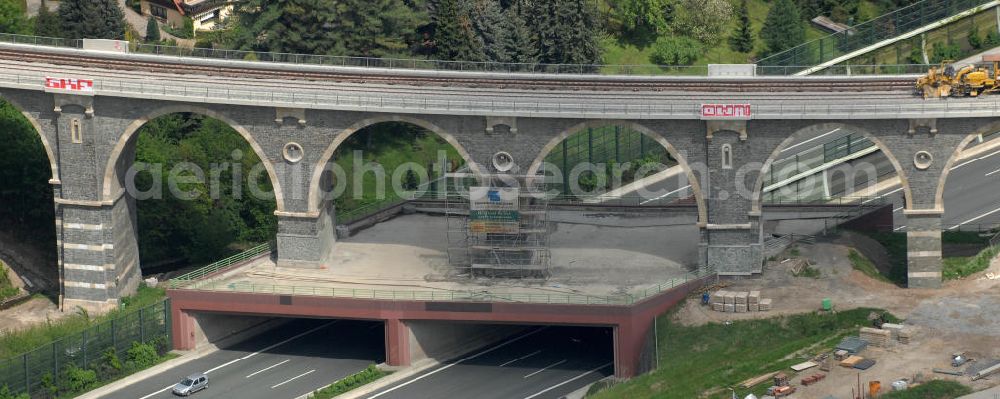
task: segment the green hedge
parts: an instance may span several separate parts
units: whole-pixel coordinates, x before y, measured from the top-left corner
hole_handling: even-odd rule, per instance
[[[332,384],[313,393],[309,398],[314,399],[328,399],[332,398],[379,379],[390,373],[378,369],[374,364],[368,366],[366,369],[337,381]]]
[[[973,392],[970,388],[954,381],[942,380],[935,380],[901,391],[894,391],[881,396],[882,399],[953,399]]]

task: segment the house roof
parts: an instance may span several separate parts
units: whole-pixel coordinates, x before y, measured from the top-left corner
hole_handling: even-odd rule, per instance
[[[239,0],[147,0],[149,3],[156,4],[161,6],[178,10],[181,15],[192,16],[200,14],[230,3],[233,3]]]

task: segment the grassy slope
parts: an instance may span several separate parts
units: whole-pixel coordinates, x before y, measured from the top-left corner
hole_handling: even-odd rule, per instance
[[[876,240],[887,249],[892,265],[889,280],[898,284],[906,284],[906,259],[907,245],[905,233],[861,232]],[[978,255],[970,257],[943,257],[943,276],[945,280],[958,279],[985,270],[989,265],[991,259],[1000,253],[998,249],[985,248]],[[985,244],[987,239],[974,232],[944,232],[941,239],[944,244]]]
[[[362,150],[363,162],[378,162],[386,172],[385,199],[395,199],[390,180],[392,173],[398,166],[408,162],[414,162],[420,165],[427,165],[431,162],[436,161],[436,156],[439,150],[445,151],[449,160],[462,160],[455,149],[436,135],[428,132],[412,141],[408,141],[386,145],[382,145],[372,150],[365,150],[361,145],[345,145],[338,149],[336,155],[336,163],[345,170],[347,179],[346,188],[337,203],[338,212],[348,213],[369,204],[381,202],[377,195],[377,180],[375,174],[371,172],[363,174],[362,185],[362,195],[358,197],[354,196],[353,171],[353,166],[355,155],[354,150]]]
[[[713,323],[700,326],[683,326],[670,321],[670,313],[657,318],[657,329],[659,368],[655,371],[593,395],[599,399],[624,398],[637,399],[648,398],[669,399],[711,398],[729,398],[729,392],[724,387],[733,386],[746,379],[798,363],[810,354],[833,346],[843,337],[855,331],[858,326],[868,324],[867,316],[872,309],[856,309],[831,315],[806,314],[759,320],[736,321],[729,325]],[[766,388],[765,383],[752,389],[759,396]],[[792,356],[800,352],[807,352],[807,356]],[[740,390],[740,397],[748,393]]]
[[[81,331],[92,325],[118,316],[124,313],[143,308],[163,299],[166,291],[162,288],[149,288],[142,285],[136,295],[122,299],[123,306],[119,309],[111,312],[103,316],[90,318],[80,313],[65,317],[59,320],[36,325],[29,328],[7,333],[0,334],[0,360],[29,351],[37,347]]]
[[[603,49],[603,62],[612,65],[646,65],[647,67],[637,69],[653,71],[657,69],[648,59],[651,52],[651,47],[639,48],[629,44],[621,43],[611,38],[606,38],[600,42]],[[738,27],[738,22],[735,17],[726,29],[726,35],[720,43],[712,48],[708,49],[694,65],[706,65],[710,63],[747,63],[749,55],[733,51],[728,46],[728,35]],[[771,4],[762,0],[749,0],[748,5],[752,25],[755,32],[759,32],[762,27]],[[817,39],[828,34],[809,24],[806,33],[807,41]],[[756,51],[760,51],[764,44],[757,39],[756,46]],[[734,0],[734,10],[739,3]]]

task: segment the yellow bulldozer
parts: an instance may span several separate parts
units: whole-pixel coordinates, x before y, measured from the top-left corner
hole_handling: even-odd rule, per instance
[[[987,68],[974,65],[968,65],[958,69],[948,61],[943,62],[939,68],[931,67],[927,74],[918,78],[915,86],[918,93],[922,94],[925,99],[929,98],[975,96],[1000,92],[1000,54],[990,54],[983,57],[983,62],[992,62],[993,66],[992,71]]]

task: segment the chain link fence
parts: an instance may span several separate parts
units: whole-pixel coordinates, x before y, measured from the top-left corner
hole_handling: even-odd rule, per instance
[[[172,348],[169,298],[157,303],[95,324],[82,331],[47,344],[17,356],[0,360],[0,387],[6,386],[13,395],[26,393],[34,397],[47,397],[50,387],[65,385],[68,370],[75,369],[108,370],[108,354],[112,351],[123,364],[133,343],[155,343],[158,353],[163,354]],[[99,371],[98,380],[104,380],[109,376]]]

